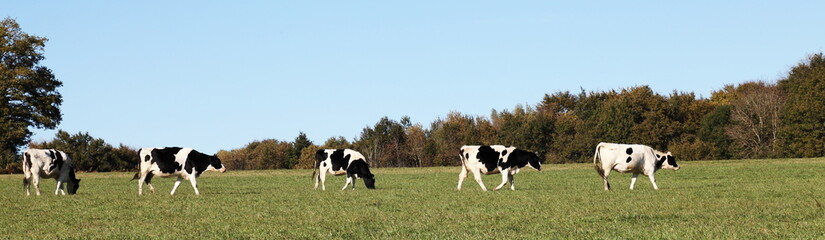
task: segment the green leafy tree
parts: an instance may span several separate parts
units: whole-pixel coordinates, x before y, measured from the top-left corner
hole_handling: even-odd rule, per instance
[[[307,137],[305,133],[299,131],[299,135],[297,136],[292,144],[292,148],[289,152],[286,160],[285,165],[288,168],[292,168],[296,164],[297,164],[301,156],[302,150],[307,147],[314,144]]]
[[[93,137],[87,133],[78,132],[80,133],[73,134],[60,130],[52,141],[30,144],[30,148],[55,149],[66,152],[72,160],[77,170],[91,172],[127,171],[135,168],[138,162],[137,150],[121,145],[117,148],[107,143],[102,139]]]
[[[783,127],[781,135],[785,143],[785,150],[790,156],[799,157],[818,157],[825,156],[825,57],[822,52],[810,56],[791,70],[788,77],[779,81],[778,85],[784,94],[786,101],[782,113],[782,119]]]
[[[62,98],[57,88],[62,86],[62,82],[56,79],[51,70],[39,63],[44,59],[43,50],[48,39],[28,34],[22,31],[16,21],[10,18],[5,18],[0,23],[0,92],[0,136],[0,153],[14,153],[20,147],[28,143],[31,135],[30,127],[45,129],[54,129],[62,120],[60,109]],[[9,162],[0,162],[0,166],[4,165]]]
[[[341,136],[337,136],[335,137],[331,137],[326,140],[322,146],[323,148],[328,149],[349,149],[353,148],[352,143],[349,142],[345,137]]]

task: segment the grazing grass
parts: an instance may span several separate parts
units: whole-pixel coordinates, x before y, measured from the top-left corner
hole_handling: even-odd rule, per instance
[[[739,160],[690,162],[680,162],[681,171],[661,170],[656,177],[661,190],[655,192],[646,177],[640,177],[635,190],[628,190],[630,175],[611,172],[612,192],[602,191],[602,183],[590,164],[546,165],[542,173],[528,168],[515,176],[517,191],[482,192],[471,176],[466,180],[462,191],[455,190],[459,167],[375,169],[377,190],[367,191],[359,179],[356,191],[340,191],[344,177],[328,177],[326,192],[312,190],[309,170],[240,171],[210,172],[199,178],[201,196],[195,196],[187,181],[182,184],[175,196],[168,196],[174,179],[155,178],[156,193],[137,197],[137,182],[129,181],[134,173],[80,173],[82,187],[76,196],[53,196],[54,180],[41,182],[43,195],[26,197],[21,187],[22,175],[0,175],[0,239],[45,238],[101,238],[112,239],[153,238],[178,239],[186,237],[276,239],[359,238],[542,238],[690,238],[786,238],[825,239],[825,159]],[[501,181],[498,174],[483,177],[487,187],[492,188]]]

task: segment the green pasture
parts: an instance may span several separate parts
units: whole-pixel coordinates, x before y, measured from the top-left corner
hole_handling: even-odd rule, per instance
[[[169,195],[174,179],[154,178],[157,193],[137,196],[137,181],[129,181],[134,173],[80,173],[81,187],[76,196],[53,196],[55,181],[49,180],[41,182],[42,195],[26,197],[22,187],[22,175],[0,175],[0,239],[46,239],[69,238],[126,239],[149,238],[172,239],[195,238],[224,239],[354,239],[369,238],[400,239],[449,239],[490,238],[509,239],[607,238],[629,239],[786,238],[825,239],[825,159],[741,160],[680,162],[680,171],[662,170],[657,175],[658,191],[654,190],[646,177],[639,177],[635,191],[628,190],[630,175],[611,172],[612,191],[602,191],[602,183],[590,164],[545,165],[542,172],[524,168],[515,178],[517,191],[482,192],[470,174],[461,192],[455,190],[459,167],[375,169],[377,190],[367,190],[359,179],[356,190],[341,191],[344,177],[327,177],[327,191],[312,191],[311,170],[289,170],[208,172],[199,179],[200,196],[195,196],[188,181],[182,184],[175,196]],[[500,175],[484,176],[487,187],[492,188],[500,182]]]

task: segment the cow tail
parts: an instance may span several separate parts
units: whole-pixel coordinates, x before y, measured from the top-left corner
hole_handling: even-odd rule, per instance
[[[311,182],[314,182],[316,179],[316,172],[318,171],[320,164],[321,161],[317,159],[316,160],[316,164],[315,162],[313,171],[312,175],[312,179]],[[318,174],[317,177],[320,177],[320,174]]]
[[[601,143],[597,145],[594,155],[594,167],[598,174],[603,178],[604,178],[605,174],[604,169],[601,167],[599,163],[601,162],[600,151],[600,147],[601,149],[602,145]]]
[[[142,160],[140,156],[140,153],[142,149],[138,149],[137,153],[138,155],[138,162],[137,171],[138,171],[133,177],[130,181],[131,183],[131,181],[139,179],[140,171],[140,166],[143,161]]]
[[[24,191],[26,186],[30,184],[30,179],[30,174],[26,174],[30,172],[31,162],[30,156],[27,152],[23,152],[23,170],[24,174],[23,183]],[[28,175],[29,175],[29,176],[25,176]]]

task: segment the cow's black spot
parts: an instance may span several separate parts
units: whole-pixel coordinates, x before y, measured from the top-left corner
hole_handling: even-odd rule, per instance
[[[326,162],[323,162],[321,163],[323,167],[326,167],[327,163],[326,165]]]
[[[351,155],[349,154],[344,155],[345,149],[336,149],[332,154],[331,153],[329,158],[330,158],[332,165],[332,169],[333,171],[337,171],[346,170]]]
[[[510,154],[507,161],[501,163],[501,168],[504,169],[513,167],[522,168],[529,164],[534,168],[538,170],[541,170],[540,161],[539,157],[535,153],[526,151],[519,149],[514,149]]]
[[[467,153],[465,153],[464,156],[465,159],[469,159],[469,154]]]
[[[655,168],[656,170],[661,169],[663,164],[666,160],[666,157],[665,156],[661,156],[661,158],[656,161]]]
[[[185,164],[184,168],[188,174],[192,174],[194,171],[197,178],[199,176],[211,165],[216,168],[220,168],[220,166],[216,167],[212,163],[216,161],[216,157],[204,154],[199,152],[193,149],[188,155]],[[219,159],[217,164],[220,165]]]
[[[674,167],[678,167],[678,166],[676,162],[675,157],[671,156],[667,156],[667,160],[668,164]]]
[[[501,155],[503,156],[507,155],[508,151],[505,149],[506,150],[502,151]]]
[[[151,160],[151,156],[150,155],[146,155],[144,158],[144,162],[145,161],[147,162]]]
[[[154,175],[151,171],[149,171],[146,176],[146,177],[144,181],[145,183],[150,184],[152,179]]]
[[[629,146],[626,150],[626,154],[630,155],[631,154],[633,153],[633,149],[630,147]]]
[[[356,159],[348,166],[346,170],[348,178],[360,178],[364,179],[365,186],[369,189],[375,189],[374,183],[375,183],[374,175],[370,171],[367,163],[362,159]],[[354,189],[354,183],[353,186]]]
[[[488,172],[494,171],[499,163],[499,152],[495,151],[492,147],[488,146],[480,146],[476,157],[480,162],[484,164]]]
[[[64,163],[63,155],[59,151],[51,152],[53,150],[50,150],[51,154],[52,155],[54,160],[54,164],[52,165],[52,169],[55,169],[55,167],[57,171],[61,171]]]
[[[633,157],[628,156],[627,160],[626,158],[626,163],[627,163],[631,162],[632,158]]]
[[[464,149],[460,149],[460,156],[464,157],[463,158],[462,160],[469,158],[467,157],[469,156],[464,153]]]
[[[24,167],[30,167],[32,166],[31,159],[31,155],[28,153],[24,153],[24,158],[25,164],[24,162]]]
[[[168,147],[166,148],[154,149],[151,151],[152,161],[158,166],[159,170],[163,173],[171,174],[176,172],[181,171],[183,166],[179,163],[175,161],[175,155],[183,148],[177,147]]]
[[[315,160],[316,158],[315,168],[318,168],[323,161],[327,159],[328,155],[324,149],[319,149],[321,150],[317,150],[316,153]]]

